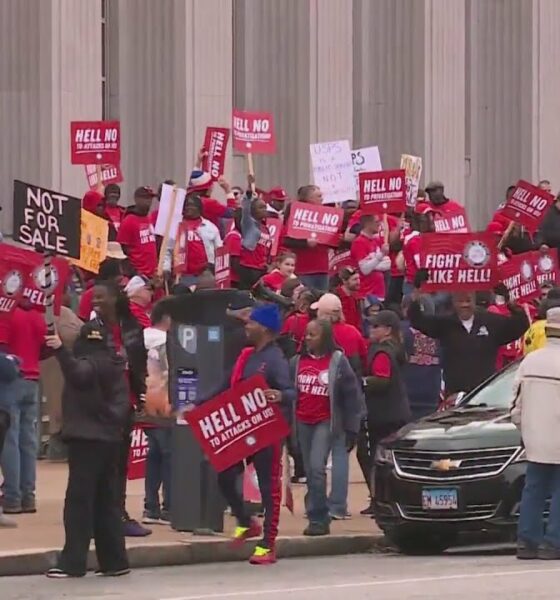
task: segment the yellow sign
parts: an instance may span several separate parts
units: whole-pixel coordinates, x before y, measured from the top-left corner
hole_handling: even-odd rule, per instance
[[[75,259],[71,260],[73,264],[83,269],[98,274],[100,263],[106,259],[108,238],[108,221],[89,212],[81,209],[81,239],[80,260]]]

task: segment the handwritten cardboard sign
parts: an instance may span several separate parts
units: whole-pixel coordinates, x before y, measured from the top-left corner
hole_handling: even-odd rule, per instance
[[[71,260],[73,264],[89,272],[97,274],[101,263],[105,260],[107,252],[108,232],[108,228],[109,224],[107,220],[97,216],[88,211],[82,209],[81,214],[81,243],[80,258]]]
[[[14,181],[13,230],[14,239],[22,244],[35,248],[39,245],[43,250],[50,251],[58,255],[80,259],[81,208],[81,200],[53,190],[16,180]]]
[[[351,199],[356,199],[355,174],[349,140],[340,140],[331,142],[311,144],[310,149],[314,183],[322,190],[324,203],[339,203]]]

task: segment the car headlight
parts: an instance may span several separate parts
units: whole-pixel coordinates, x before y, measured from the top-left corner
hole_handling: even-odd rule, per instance
[[[375,457],[375,462],[381,464],[387,464],[394,465],[394,460],[393,451],[381,445],[378,445],[376,450]]]
[[[515,463],[522,462],[526,462],[527,460],[526,451],[524,447],[520,447],[516,454],[516,455],[513,461]]]

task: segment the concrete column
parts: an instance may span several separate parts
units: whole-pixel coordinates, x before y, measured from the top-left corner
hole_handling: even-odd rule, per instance
[[[12,204],[9,190],[15,178],[35,183],[76,195],[82,195],[87,188],[84,168],[70,165],[70,120],[99,119],[101,115],[101,3],[84,0],[54,0],[47,2],[40,0],[0,0],[0,132],[0,180],[3,184],[5,193],[2,205],[1,221],[3,233],[12,233]]]
[[[384,168],[395,168],[399,166],[401,152],[422,156],[424,180],[436,178],[445,181],[447,194],[464,202],[464,150],[465,136],[464,117],[465,29],[463,0],[357,0],[354,5],[354,137],[356,145],[379,145]]]
[[[112,60],[118,61],[118,101],[112,105],[113,118],[120,118],[123,138],[122,162],[125,180],[124,192],[130,196],[136,186],[146,184],[155,185],[167,178],[172,178],[184,185],[203,139],[206,125],[229,125],[231,116],[232,70],[232,49],[231,0],[119,0],[112,5],[118,22]]]
[[[345,0],[235,0],[234,7],[235,90],[234,103],[239,109],[271,111],[274,115],[277,138],[277,153],[272,156],[255,156],[255,167],[259,185],[266,188],[282,184],[291,194],[295,194],[297,187],[311,180],[309,143],[352,137],[352,3]],[[243,156],[235,157],[235,181],[242,181],[246,170]]]

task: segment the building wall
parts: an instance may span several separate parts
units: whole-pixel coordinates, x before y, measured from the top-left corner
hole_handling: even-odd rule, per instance
[[[232,108],[271,110],[275,118],[279,152],[274,157],[255,157],[258,183],[265,187],[282,184],[292,193],[310,178],[309,143],[348,138],[354,147],[379,144],[384,167],[396,167],[402,152],[420,155],[424,158],[424,179],[443,179],[448,195],[466,203],[473,225],[483,225],[502,198],[505,188],[519,177],[531,179],[550,178],[559,187],[560,135],[560,39],[555,28],[560,19],[560,0],[222,0],[107,0],[106,79],[105,116],[122,120],[124,197],[129,198],[135,186],[173,178],[184,185],[208,124],[229,126]],[[0,0],[0,180],[7,191],[15,177],[82,195],[86,184],[83,169],[69,164],[69,120],[101,118],[103,106],[101,88],[102,56],[101,3],[91,0]],[[242,183],[247,169],[244,156],[230,156],[227,175],[236,183]],[[11,201],[3,201],[2,229],[11,230]]]
[[[9,233],[12,228],[12,210],[11,193],[13,180],[17,179],[78,195],[84,194],[85,180],[84,168],[70,165],[69,133],[71,120],[85,119],[97,119],[101,117],[101,7],[99,3],[86,0],[0,0],[0,180],[4,192],[1,217],[2,231]]]

